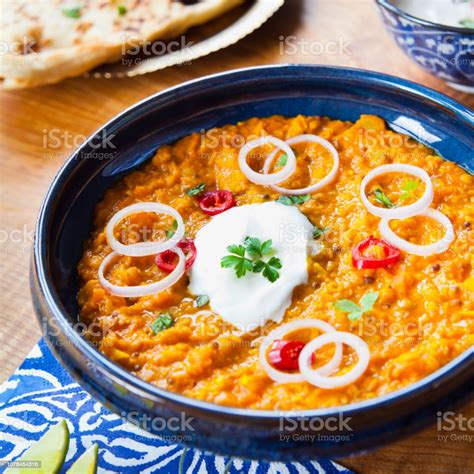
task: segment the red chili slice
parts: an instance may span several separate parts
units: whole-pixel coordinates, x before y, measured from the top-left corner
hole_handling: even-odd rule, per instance
[[[209,215],[213,216],[221,213],[235,206],[236,203],[233,195],[230,191],[226,190],[220,190],[216,191],[206,192],[203,197],[199,200],[199,204],[202,210]]]
[[[373,269],[386,267],[397,262],[401,254],[400,249],[381,239],[371,236],[358,244],[352,251],[352,259],[354,267],[361,269]],[[384,258],[377,258],[364,255],[364,251],[372,246],[378,246],[382,248],[384,252]]]
[[[269,363],[275,368],[279,370],[298,370],[298,358],[305,344],[305,342],[292,340],[275,340],[269,353]]]
[[[177,256],[175,252],[171,249],[160,253],[156,255],[155,260],[156,265],[163,271],[170,273],[174,270],[177,264]],[[193,240],[189,239],[182,239],[177,245],[183,252],[186,256],[186,260],[185,269],[189,269],[194,262],[195,261],[197,252]]]

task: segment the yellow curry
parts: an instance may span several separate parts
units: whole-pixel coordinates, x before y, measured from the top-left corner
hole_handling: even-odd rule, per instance
[[[88,337],[108,357],[142,379],[161,388],[206,401],[234,407],[277,410],[297,410],[336,406],[380,396],[408,385],[439,369],[474,344],[474,278],[473,273],[474,177],[452,162],[445,161],[430,149],[405,136],[388,130],[383,120],[367,114],[354,123],[308,116],[256,118],[185,137],[173,145],[160,147],[150,162],[115,185],[97,206],[92,232],[79,265],[81,283],[79,293],[80,319],[88,325]],[[170,206],[182,216],[186,239],[192,239],[215,218],[202,210],[198,195],[203,191],[228,190],[236,201],[233,209],[250,204],[277,202],[295,207],[314,227],[312,241],[318,250],[307,254],[307,281],[295,287],[281,321],[270,320],[251,330],[227,322],[212,310],[213,299],[189,292],[189,271],[166,290],[139,297],[124,297],[111,294],[98,280],[99,267],[111,250],[105,230],[109,220],[121,209],[140,202],[158,202]],[[372,169],[391,163],[410,164],[427,172],[434,188],[431,206],[451,221],[454,237],[445,251],[422,256],[401,250],[388,264],[375,268],[357,268],[353,250],[366,238],[380,239],[380,218],[367,210],[360,198],[361,181]],[[284,323],[312,318],[328,323],[337,331],[357,335],[367,346],[371,356],[365,371],[353,383],[330,389],[307,382],[278,383],[269,376],[259,361],[259,347],[267,334]],[[244,142],[269,134],[284,141],[302,134],[313,134],[326,140],[336,148],[340,162],[335,179],[322,189],[291,200],[270,186],[255,184],[242,172],[238,157]],[[414,203],[425,193],[426,183],[394,172],[374,179],[366,188],[368,201],[379,208],[394,209]],[[296,171],[280,185],[289,188],[303,188],[325,177],[331,166],[331,154],[316,141],[295,145]],[[109,281],[119,286],[137,286],[165,278],[167,274],[157,264],[156,255],[119,257],[105,272]],[[143,212],[122,219],[113,231],[123,245],[155,239],[158,234],[173,236],[177,226],[172,217]],[[427,246],[442,238],[442,224],[422,214],[389,221],[390,229],[408,243]],[[273,147],[264,145],[249,154],[248,166],[259,173]],[[339,374],[347,373],[357,361],[357,354],[345,346]],[[332,358],[335,348],[328,345],[315,352],[316,366]],[[377,261],[389,255],[383,245],[372,245],[365,257]],[[304,344],[321,332],[314,328],[294,332]],[[277,154],[271,172],[280,169],[287,158]],[[285,264],[268,269],[284,276]],[[371,304],[363,307],[363,298],[371,295]]]

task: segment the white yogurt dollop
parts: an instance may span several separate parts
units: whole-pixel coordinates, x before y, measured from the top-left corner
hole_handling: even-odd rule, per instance
[[[294,287],[307,282],[307,264],[308,244],[312,237],[313,226],[305,216],[294,206],[286,206],[275,202],[235,207],[216,216],[198,232],[194,241],[197,251],[197,257],[191,269],[189,290],[196,295],[209,295],[211,309],[226,321],[246,332],[263,325],[269,320],[277,322],[281,321],[286,309],[290,306]],[[278,270],[280,275],[273,284],[259,273],[247,272],[245,276],[238,278],[233,268],[222,268],[220,264],[222,257],[229,254],[227,247],[233,244],[242,244],[247,236],[256,237],[263,241],[271,239],[274,255],[281,260],[282,268]]]

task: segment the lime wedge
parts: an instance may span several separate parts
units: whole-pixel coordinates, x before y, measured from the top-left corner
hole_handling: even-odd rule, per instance
[[[96,474],[97,470],[98,449],[98,445],[94,444],[83,454],[78,458],[67,472],[66,474]]]
[[[4,474],[25,474],[26,471],[29,474],[57,474],[64,462],[69,445],[69,430],[64,419],[57,424],[53,426],[45,433],[41,439],[34,444],[19,458],[14,462],[19,463],[17,466],[8,468]],[[39,467],[28,467],[34,462],[40,463]]]

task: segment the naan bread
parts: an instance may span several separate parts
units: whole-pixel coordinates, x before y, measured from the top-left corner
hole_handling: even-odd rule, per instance
[[[0,53],[0,77],[6,90],[55,83],[65,78],[79,75],[103,63],[117,61],[126,53],[137,52],[139,46],[149,46],[149,42],[179,35],[192,26],[204,23],[243,2],[243,0],[20,0],[1,0],[1,44],[8,45],[8,50]]]

